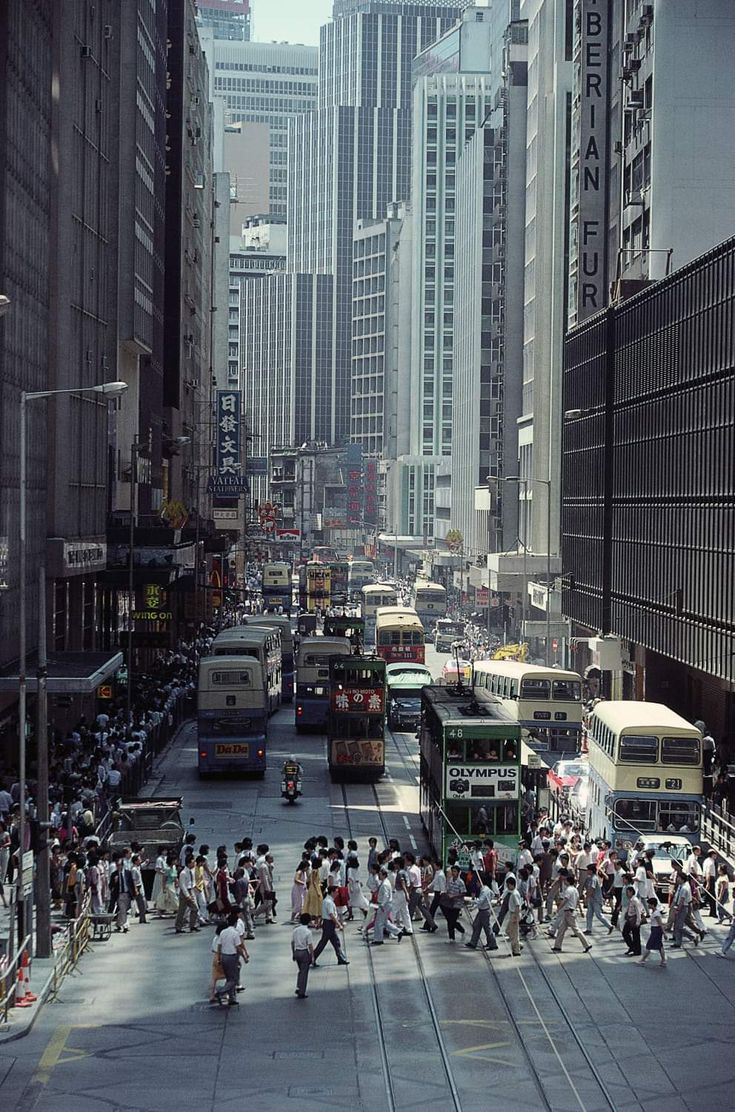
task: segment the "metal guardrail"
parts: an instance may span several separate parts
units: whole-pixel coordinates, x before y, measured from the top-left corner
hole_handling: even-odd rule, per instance
[[[73,970],[84,952],[90,944],[91,916],[90,908],[91,902],[89,894],[83,900],[79,916],[75,919],[70,921],[67,936],[62,946],[56,954],[54,964],[49,995],[53,997],[57,993],[61,983],[66,975]]]
[[[33,940],[29,933],[25,938],[10,963],[6,963],[0,971],[0,1025],[8,1023],[8,1010],[14,1006],[16,993],[17,973],[24,951],[29,950]]]
[[[725,809],[714,804],[705,804],[702,809],[701,832],[703,839],[707,841],[712,848],[716,849],[721,856],[726,859],[730,866],[735,867],[735,818]]]

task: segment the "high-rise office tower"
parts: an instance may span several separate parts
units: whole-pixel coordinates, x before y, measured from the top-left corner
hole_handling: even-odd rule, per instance
[[[333,21],[321,29],[318,109],[293,120],[289,135],[289,161],[288,264],[290,271],[326,273],[334,275],[333,346],[328,388],[333,404],[333,422],[326,438],[333,442],[349,437],[353,234],[357,221],[384,219],[390,203],[407,199],[410,185],[411,117],[411,63],[414,56],[434,42],[457,21],[463,5],[391,0],[336,0]]]
[[[250,0],[203,0],[197,6],[198,15],[197,21],[201,29],[210,29],[218,40],[241,42],[250,40],[252,14]]]
[[[315,107],[317,99],[317,48],[298,44],[233,41],[218,38],[210,26],[199,27],[200,38],[210,68],[210,98],[220,97],[225,99],[225,121],[228,127],[225,143],[225,168],[230,174],[234,205],[233,217],[242,222],[247,216],[267,211],[275,215],[286,216],[288,145],[288,123],[290,119]],[[236,142],[238,130],[243,142]]]
[[[401,491],[401,520],[393,524],[403,534],[444,537],[450,526],[450,470],[453,430],[453,395],[456,201],[457,163],[463,149],[491,108],[488,8],[468,9],[460,23],[448,30],[438,43],[419,54],[413,64],[413,160],[411,186],[414,254],[414,269],[411,311],[411,340],[410,379],[402,384],[412,395],[409,453],[398,459]]]

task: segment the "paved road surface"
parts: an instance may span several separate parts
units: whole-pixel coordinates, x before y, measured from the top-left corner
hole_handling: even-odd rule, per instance
[[[283,708],[274,722],[273,760],[264,781],[199,781],[195,773],[195,734],[188,728],[162,763],[149,791],[183,793],[199,839],[214,846],[248,836],[269,842],[276,857],[280,911],[278,924],[257,929],[239,1010],[211,1009],[206,1002],[212,933],[175,936],[170,921],[131,926],[130,933],[94,947],[26,1038],[0,1049],[0,1109],[4,1112],[228,1112],[256,1106],[259,1112],[410,1109],[433,1106],[470,1112],[552,1109],[556,1112],[641,1109],[671,1111],[732,1109],[735,1000],[735,964],[714,960],[715,943],[709,936],[698,950],[670,954],[669,969],[641,968],[622,957],[621,939],[595,933],[593,955],[584,957],[571,939],[562,958],[551,954],[546,938],[526,946],[521,960],[492,958],[447,944],[445,931],[369,951],[353,923],[346,926],[349,968],[338,968],[327,951],[310,977],[308,1001],[294,999],[295,968],[290,960],[290,884],[303,842],[311,834],[353,833],[363,847],[369,834],[398,836],[403,846],[424,847],[418,808],[416,740],[400,734],[389,745],[389,774],[376,790],[364,785],[334,786],[328,781],[323,737],[293,734],[291,708]],[[294,750],[305,767],[305,797],[295,808],[280,800],[279,761]]]

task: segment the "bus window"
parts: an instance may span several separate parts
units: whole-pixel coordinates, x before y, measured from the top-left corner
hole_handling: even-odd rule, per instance
[[[620,739],[619,748],[619,761],[627,763],[656,764],[658,755],[658,738],[653,736],[622,735]]]
[[[581,702],[581,684],[577,682],[568,680],[553,680],[552,685],[553,699],[557,701],[570,701]]]
[[[423,645],[425,642],[425,637],[423,633],[419,631],[414,631],[411,637],[411,642],[415,645]]]
[[[522,682],[521,689],[521,698],[533,700],[548,700],[550,697],[550,683],[548,679],[540,679],[525,677]]]
[[[700,744],[698,739],[693,737],[662,737],[661,742],[661,760],[663,764],[677,765],[698,766],[700,762]]]
[[[446,755],[448,760],[465,762],[465,744],[463,741],[455,739],[450,739],[447,743],[447,751]]]
[[[699,830],[700,824],[699,806],[695,803],[677,802],[662,802],[659,806],[659,830],[676,833],[691,833]]]
[[[614,808],[616,816],[633,827],[641,831],[646,830],[652,831],[657,829],[657,801],[653,801],[634,799],[619,799],[616,803]]]

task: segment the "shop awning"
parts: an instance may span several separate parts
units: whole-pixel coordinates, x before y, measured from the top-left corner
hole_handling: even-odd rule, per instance
[[[116,673],[123,664],[123,654],[118,652],[49,653],[47,673],[47,690],[49,694],[85,695],[94,693],[98,687]],[[17,662],[0,671],[0,693],[17,692],[19,684],[18,666]],[[35,654],[27,659],[27,691],[34,694],[37,689],[37,678],[38,662]]]

